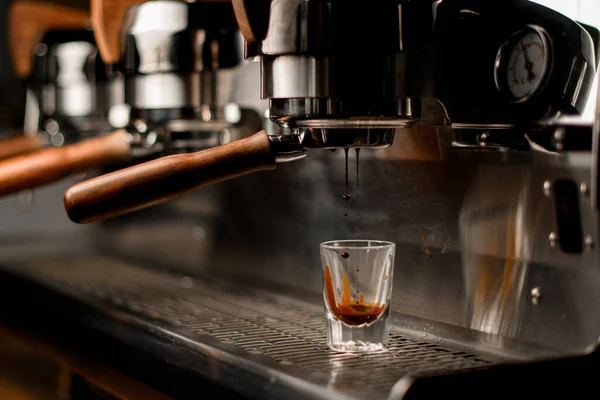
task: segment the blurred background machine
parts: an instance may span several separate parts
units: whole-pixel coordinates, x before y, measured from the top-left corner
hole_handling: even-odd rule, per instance
[[[3,359],[33,360],[32,352],[47,363],[29,371],[46,371],[48,392],[71,398],[195,398],[206,395],[270,398],[411,398],[453,394],[463,397],[576,394],[596,389],[594,375],[600,367],[596,347],[600,335],[598,249],[598,126],[596,108],[599,21],[578,19],[600,14],[584,1],[565,15],[526,0],[391,1],[378,3],[284,0],[257,2],[99,1],[59,3],[90,16],[102,79],[123,92],[102,117],[107,131],[124,133],[129,156],[113,165],[96,165],[85,174],[0,200],[0,324],[9,349]],[[363,355],[335,353],[325,347],[319,242],[358,237],[393,241],[398,245],[392,309],[393,332],[389,351]],[[213,169],[209,178],[237,178],[179,196],[206,181],[206,174],[177,174],[176,165],[190,155],[203,160],[201,150],[240,152],[247,138],[264,129],[269,135],[269,164],[277,169],[236,177],[249,166],[240,161],[235,170]],[[25,83],[14,77],[7,62],[1,69],[2,119],[7,137],[23,127]],[[75,220],[106,219],[86,226],[68,220],[62,201],[65,190],[86,195],[74,198],[74,205],[89,201]],[[140,182],[141,161],[157,167]],[[73,183],[93,176],[98,179],[69,189]],[[120,191],[111,190],[110,178],[119,183]]]

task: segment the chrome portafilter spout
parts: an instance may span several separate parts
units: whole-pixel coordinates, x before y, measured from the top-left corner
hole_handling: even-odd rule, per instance
[[[393,2],[378,2],[367,6],[363,3],[355,2],[272,0],[268,27],[263,39],[247,43],[247,58],[260,59],[262,96],[269,99],[271,120],[299,134],[305,147],[324,148],[353,147],[381,147],[392,144],[395,129],[412,126],[420,119],[420,101],[407,95],[398,83],[398,57],[402,57],[403,45],[399,38],[398,5]]]
[[[402,7],[396,2],[381,2],[367,5],[355,2],[272,0],[267,27],[260,27],[260,21],[252,21],[249,13],[237,13],[247,20],[239,26],[250,26],[253,31],[244,33],[246,37],[246,57],[261,62],[261,93],[263,98],[269,98],[269,118],[289,134],[295,135],[295,139],[271,137],[272,147],[277,159],[297,159],[289,154],[299,155],[307,149],[366,148],[383,148],[392,145],[396,129],[411,127],[419,121],[421,114],[421,99],[412,96],[411,88],[400,81],[405,80],[405,53],[421,45],[411,37],[402,38]],[[244,9],[246,2],[235,2],[237,10]],[[414,92],[421,94],[422,88]]]
[[[270,100],[269,113],[270,119],[295,138],[271,136],[272,149],[278,160],[297,159],[307,148],[322,149],[351,148],[383,148],[391,145],[397,128],[411,127],[419,121],[421,114],[421,99],[411,97],[407,86],[402,84],[404,63],[399,60],[408,48],[419,46],[414,40],[404,42],[399,36],[402,20],[399,16],[399,5],[394,2],[383,2],[366,6],[360,3],[323,1],[311,2],[292,0],[272,0],[267,29],[250,20],[240,26],[250,26],[263,33],[246,32],[246,56],[261,63],[261,96]],[[238,11],[247,2],[237,2]],[[256,40],[247,40],[250,35]]]
[[[270,146],[270,150],[273,154],[277,163],[293,161],[306,157],[306,148],[319,149],[358,148],[368,148],[372,149],[389,147],[392,144],[394,136],[394,129],[384,129],[378,128],[374,129],[365,128],[348,130],[340,129],[297,129],[295,133],[285,135],[269,135]]]

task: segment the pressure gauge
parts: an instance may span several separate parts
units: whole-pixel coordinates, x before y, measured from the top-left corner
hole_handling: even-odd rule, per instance
[[[525,102],[538,92],[546,81],[550,64],[550,45],[546,34],[542,28],[535,26],[530,26],[515,35],[502,46],[498,53],[495,72],[496,84],[499,90],[505,93],[515,102]]]

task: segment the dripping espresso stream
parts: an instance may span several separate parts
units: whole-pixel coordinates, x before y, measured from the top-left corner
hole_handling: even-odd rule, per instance
[[[359,161],[360,149],[355,149],[356,153],[356,182],[357,194],[355,195],[355,199],[359,199],[360,197],[358,194],[358,188],[360,185],[360,170]],[[347,192],[349,188],[349,149],[345,147],[345,188]],[[345,193],[342,197],[345,202],[343,217],[349,217],[348,208],[348,202],[352,201],[352,196],[348,193]],[[357,233],[360,232],[360,228],[358,226],[356,229],[356,239],[360,239],[360,234]],[[358,218],[361,214],[357,212],[356,215]]]

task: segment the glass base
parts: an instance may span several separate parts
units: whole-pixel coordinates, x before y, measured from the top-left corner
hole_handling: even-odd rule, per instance
[[[344,352],[363,352],[380,351],[385,349],[384,343],[374,343],[358,341],[348,341],[350,342],[336,343],[329,343],[329,347],[334,350]]]
[[[378,319],[369,325],[351,326],[335,319],[333,315],[327,313],[327,344],[331,349],[344,352],[358,352],[379,351],[384,350],[389,338],[389,306]]]

